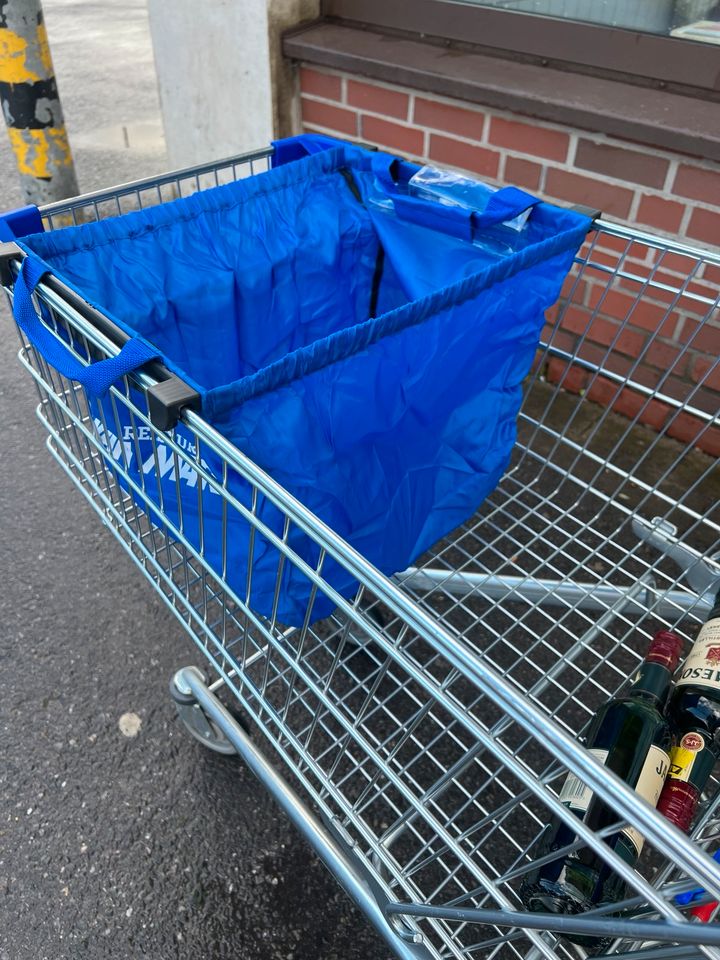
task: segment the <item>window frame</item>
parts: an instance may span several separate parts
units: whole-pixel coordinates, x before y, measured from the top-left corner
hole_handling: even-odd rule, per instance
[[[322,16],[331,20],[419,39],[469,46],[497,57],[525,59],[529,62],[601,77],[626,80],[640,85],[686,93],[701,98],[720,102],[720,45],[608,26],[522,12],[478,6],[457,0],[412,0],[412,27],[408,27],[408,0],[321,0]]]

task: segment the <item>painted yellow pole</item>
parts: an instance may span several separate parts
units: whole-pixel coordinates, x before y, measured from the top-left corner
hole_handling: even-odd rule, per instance
[[[28,203],[39,205],[76,195],[79,191],[56,83],[40,0],[0,0],[0,99],[25,198]]]

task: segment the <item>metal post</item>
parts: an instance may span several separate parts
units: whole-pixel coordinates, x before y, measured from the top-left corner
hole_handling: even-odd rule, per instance
[[[0,99],[25,198],[28,203],[39,205],[77,195],[79,191],[59,98],[40,0],[0,0]]]

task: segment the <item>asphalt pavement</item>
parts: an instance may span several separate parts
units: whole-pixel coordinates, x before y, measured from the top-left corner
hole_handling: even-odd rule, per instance
[[[3,548],[0,657],[0,960],[95,960],[152,957],[156,960],[312,960],[383,960],[388,952],[252,776],[236,759],[214,756],[189,739],[176,718],[166,685],[177,667],[197,661],[191,641],[45,450],[43,431],[34,416],[35,390],[15,359],[17,340],[4,303],[0,323],[0,538]],[[163,171],[165,158],[145,8],[139,0],[45,0],[46,21],[82,191]],[[0,138],[0,205],[6,209],[21,202],[10,151],[3,134]]]

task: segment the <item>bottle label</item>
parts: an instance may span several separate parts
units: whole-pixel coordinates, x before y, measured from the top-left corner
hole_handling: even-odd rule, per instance
[[[634,789],[645,800],[653,807],[656,807],[670,766],[670,757],[662,748],[652,745],[649,750]],[[588,810],[593,794],[592,789],[571,772],[566,779],[559,796],[560,801],[566,803],[576,813],[583,814]],[[644,839],[637,829],[629,826],[621,831],[631,842],[639,855],[644,844]],[[604,765],[607,759],[609,750],[591,749],[587,751],[595,756],[598,761]]]
[[[690,732],[684,735],[677,746],[672,749],[670,756],[670,765],[668,776],[673,779],[689,783],[693,768],[698,757],[705,748],[705,739],[700,733]]]
[[[559,797],[560,802],[566,803],[575,813],[584,813],[588,809],[593,793],[592,789],[574,774],[570,773],[566,778]],[[600,749],[589,749],[588,752],[594,756],[601,764],[605,764],[609,751]]]
[[[706,622],[702,627],[676,681],[676,687],[689,684],[705,686],[720,690],[720,618],[715,618]]]
[[[645,800],[651,807],[656,807],[661,792],[670,766],[670,756],[662,749],[654,745],[650,747],[635,787],[635,792]],[[622,832],[626,835],[635,848],[639,857],[644,844],[644,838],[635,827],[626,827]]]

